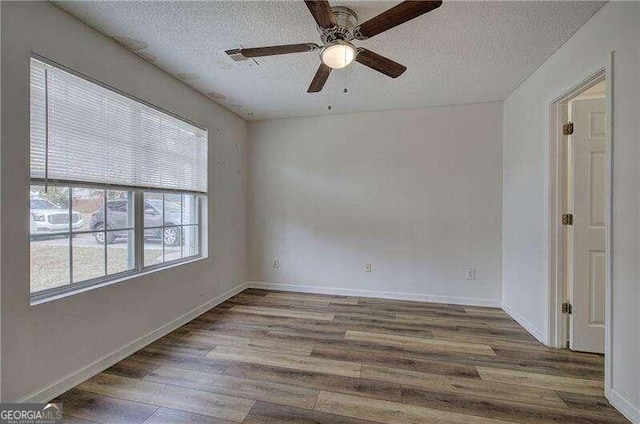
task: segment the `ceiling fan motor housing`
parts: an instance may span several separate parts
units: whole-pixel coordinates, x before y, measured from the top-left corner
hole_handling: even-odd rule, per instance
[[[354,31],[358,24],[357,14],[352,10],[346,7],[341,6],[337,6],[332,8],[335,19],[337,23],[336,27],[327,29],[318,26],[318,30],[320,34],[321,39],[324,44],[328,44],[337,40],[351,41],[355,38]]]

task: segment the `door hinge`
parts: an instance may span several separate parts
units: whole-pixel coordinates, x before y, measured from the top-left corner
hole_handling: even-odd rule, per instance
[[[562,313],[570,315],[572,314],[572,305],[568,302],[566,302],[562,304]]]
[[[571,122],[569,122],[563,125],[563,135],[572,135],[574,131],[574,124]]]
[[[562,214],[562,224],[565,225],[573,225],[573,214]]]

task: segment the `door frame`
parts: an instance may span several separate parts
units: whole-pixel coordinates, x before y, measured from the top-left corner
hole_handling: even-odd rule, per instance
[[[552,348],[564,348],[567,338],[567,316],[562,313],[562,304],[568,297],[566,272],[568,259],[565,250],[567,239],[567,232],[561,221],[561,214],[565,213],[564,208],[567,191],[565,166],[567,158],[563,144],[562,123],[566,103],[578,94],[604,78],[606,86],[606,129],[605,144],[606,148],[605,159],[606,166],[605,185],[605,228],[605,257],[606,264],[605,275],[605,395],[609,397],[609,390],[612,386],[612,308],[613,255],[612,244],[613,224],[612,220],[613,198],[612,194],[613,148],[613,68],[614,52],[611,52],[557,94],[549,99],[549,147],[548,188],[549,192],[548,203],[548,250],[549,254],[548,311],[547,341]]]

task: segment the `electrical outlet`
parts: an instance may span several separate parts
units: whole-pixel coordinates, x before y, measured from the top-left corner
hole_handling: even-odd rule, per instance
[[[467,269],[465,275],[465,279],[468,280],[475,280],[476,276],[475,273],[475,269]]]
[[[280,267],[280,262],[278,258],[274,258],[272,262],[272,265],[274,269],[279,269]]]
[[[367,273],[371,273],[372,271],[372,264],[366,264],[365,268],[365,272]]]

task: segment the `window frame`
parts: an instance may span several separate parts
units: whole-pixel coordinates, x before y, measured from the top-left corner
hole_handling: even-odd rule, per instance
[[[134,263],[132,269],[87,280],[71,283],[71,277],[68,284],[31,293],[31,265],[29,273],[29,288],[30,302],[32,306],[91,289],[113,284],[162,270],[208,258],[208,222],[205,222],[208,205],[208,192],[166,189],[151,187],[102,184],[91,182],[37,178],[30,178],[30,185],[69,187],[69,231],[58,233],[61,235],[68,234],[70,247],[75,234],[93,233],[96,231],[73,231],[71,215],[73,208],[72,192],[74,188],[86,188],[108,190],[128,191],[133,193],[133,229],[125,229],[121,231],[132,231],[134,236]],[[144,264],[144,192],[154,192],[170,194],[193,195],[196,202],[195,211],[195,225],[186,225],[181,222],[181,238],[184,228],[196,226],[197,254],[164,262],[164,238],[160,241],[163,247],[163,262],[146,266]],[[208,128],[176,114],[58,63],[32,52],[30,57],[120,95],[205,131],[208,145]],[[29,244],[41,238],[45,238],[47,234],[32,236],[29,229]],[[73,266],[73,251],[72,246],[68,253],[70,270]],[[208,179],[210,158],[207,153],[207,165],[206,170]],[[104,198],[105,219],[108,199]],[[30,201],[27,216],[31,219]],[[108,245],[104,242],[105,256]],[[184,251],[183,245],[180,252]]]
[[[133,199],[133,227],[112,231],[132,231],[134,236],[133,269],[123,271],[77,282],[71,281],[67,284],[34,292],[30,292],[30,305],[41,303],[96,286],[100,287],[127,280],[139,276],[206,258],[205,249],[203,243],[203,234],[205,226],[202,220],[204,215],[203,210],[209,196],[203,194],[184,191],[152,190],[124,186],[102,185],[90,183],[76,184],[48,182],[48,186],[69,188],[69,213],[70,217],[68,229],[64,232],[36,235],[30,234],[29,243],[57,235],[67,235],[69,240],[68,260],[66,264],[73,275],[73,235],[82,234],[92,234],[99,231],[93,230],[87,230],[73,231],[71,216],[73,212],[73,189],[80,188],[103,190],[126,191],[131,192]],[[181,224],[172,226],[181,228],[186,227],[197,227],[197,254],[180,258],[149,265],[145,265],[144,258],[145,230],[150,228],[144,228],[144,208],[145,202],[144,193],[155,192],[163,194],[193,195],[196,202],[194,224]],[[30,187],[34,185],[44,185],[44,180],[35,178],[30,180]],[[108,201],[106,195],[102,207],[106,211]],[[162,250],[164,259],[165,242],[161,237]],[[105,241],[104,249],[106,258],[108,246]],[[185,251],[181,243],[181,252]],[[31,215],[30,209],[27,216]]]
[[[137,211],[142,211],[142,217],[140,220],[142,224],[141,230],[142,238],[140,248],[142,271],[160,269],[166,266],[180,263],[186,260],[195,259],[202,256],[202,239],[201,206],[202,198],[207,198],[204,196],[182,191],[178,192],[161,191],[157,191],[157,193],[163,194],[162,205],[162,225],[158,226],[144,226],[144,213],[146,210],[146,200],[144,197],[145,193],[151,193],[147,190],[140,190],[141,200],[141,204]],[[197,242],[198,254],[185,257],[182,256],[184,252],[184,244],[181,243],[181,258],[169,261],[164,260],[166,255],[166,245],[164,242],[164,230],[167,228],[179,228],[181,239],[184,235],[184,228],[195,227],[197,230]],[[184,224],[184,207],[181,199],[181,222],[179,225],[175,224],[167,225],[165,217],[165,194],[193,195],[196,201],[195,212],[196,210],[195,223],[189,224]],[[144,265],[145,244],[145,240],[144,234],[146,230],[161,229],[162,229],[162,246],[163,262],[155,264]],[[136,220],[134,224],[139,224]]]

